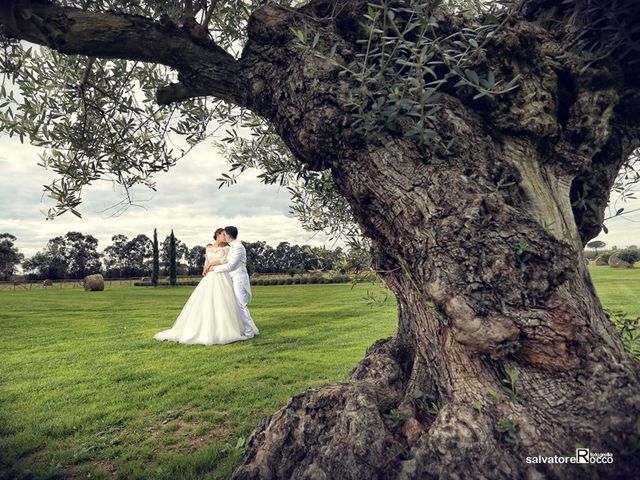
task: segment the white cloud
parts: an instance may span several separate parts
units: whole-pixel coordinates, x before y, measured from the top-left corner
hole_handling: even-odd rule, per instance
[[[111,216],[114,210],[110,209],[122,199],[123,193],[108,182],[101,182],[85,190],[81,207],[82,219],[67,214],[47,222],[41,211],[52,205],[51,200],[43,196],[42,186],[54,179],[54,174],[37,166],[39,149],[2,135],[0,139],[0,201],[0,232],[10,232],[18,238],[17,247],[28,256],[43,248],[49,239],[72,230],[94,235],[99,241],[99,249],[103,249],[110,244],[112,235],[120,233],[131,237],[141,233],[151,236],[157,227],[160,241],[173,229],[177,237],[189,246],[206,244],[217,226],[237,225],[242,239],[248,241],[263,240],[274,246],[283,241],[300,244],[331,245],[326,236],[303,230],[299,223],[289,212],[289,195],[287,189],[261,184],[253,172],[245,172],[235,186],[219,189],[217,179],[228,168],[224,160],[210,143],[199,146],[167,173],[157,175],[157,192],[142,188],[133,189],[133,197],[136,204],[118,216]]]
[[[640,199],[636,199],[623,204],[620,208],[624,207],[625,211],[629,211],[630,213],[619,216],[606,221],[605,224],[610,232],[607,233],[601,232],[599,236],[593,240],[599,240],[605,242],[608,247],[623,247],[633,245],[640,246]]]

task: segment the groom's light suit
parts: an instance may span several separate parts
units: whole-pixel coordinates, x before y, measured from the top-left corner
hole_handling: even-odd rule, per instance
[[[240,240],[236,239],[230,242],[230,249],[225,263],[214,267],[213,271],[219,273],[228,272],[232,280],[234,291],[244,326],[244,332],[245,336],[252,337],[255,333],[253,329],[253,322],[247,306],[251,300],[251,292],[250,281],[246,266],[246,251],[244,246]]]

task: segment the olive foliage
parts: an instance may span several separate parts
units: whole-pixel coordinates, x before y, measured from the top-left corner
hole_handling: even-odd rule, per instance
[[[156,103],[156,90],[176,80],[176,72],[164,65],[124,60],[65,55],[43,47],[36,47],[0,35],[0,131],[43,148],[38,164],[56,174],[54,182],[44,187],[53,204],[46,213],[49,220],[68,211],[79,216],[83,189],[99,181],[109,181],[123,188],[124,200],[113,207],[116,214],[137,201],[133,187],[144,186],[155,190],[155,174],[168,171],[197,144],[212,138],[230,162],[230,171],[219,175],[220,186],[233,184],[246,169],[257,168],[262,182],[288,187],[292,197],[292,210],[306,228],[326,232],[359,245],[360,234],[345,200],[337,193],[329,171],[311,172],[295,159],[273,128],[253,112],[212,97],[200,97],[166,105]],[[454,0],[392,2],[383,0],[372,3],[361,23],[361,49],[352,63],[341,65],[342,74],[350,76],[354,124],[362,135],[374,135],[381,129],[397,131],[427,148],[445,148],[453,139],[440,139],[429,121],[438,109],[438,88],[454,78],[460,89],[472,89],[476,96],[503,94],[517,87],[517,78],[501,78],[493,72],[476,72],[473,58],[484,55],[483,42],[512,14],[514,1]],[[93,11],[113,11],[137,15],[191,29],[194,35],[206,36],[235,57],[240,57],[246,38],[246,26],[251,13],[268,2],[261,0],[196,1],[192,0],[156,1],[62,0],[55,3]],[[438,31],[437,9],[448,9],[477,20],[475,28],[449,34]],[[598,53],[612,46],[635,49],[613,31],[611,46],[590,44],[588,31],[567,30],[577,47]],[[575,0],[574,24],[594,24],[596,28],[608,28],[618,17],[604,23],[589,23],[589,17],[600,13],[590,0]],[[320,45],[304,31],[293,31],[300,45],[332,60],[331,45]],[[629,160],[615,188],[628,195],[628,185],[638,181],[637,161]],[[293,8],[302,2],[281,0],[279,4]],[[443,62],[446,75],[436,74]],[[409,21],[397,21],[402,15]]]

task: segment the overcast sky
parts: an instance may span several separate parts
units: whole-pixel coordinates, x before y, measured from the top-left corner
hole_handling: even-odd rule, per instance
[[[229,168],[210,141],[199,146],[167,173],[160,173],[157,178],[157,193],[143,188],[135,192],[136,199],[141,207],[133,206],[117,217],[112,217],[107,209],[122,199],[122,192],[114,189],[113,185],[104,182],[86,189],[81,207],[82,220],[68,213],[48,222],[42,212],[52,205],[51,200],[43,196],[42,185],[50,182],[54,174],[37,166],[39,149],[0,134],[0,233],[9,232],[16,236],[18,249],[28,257],[42,249],[50,238],[73,231],[94,235],[99,241],[99,251],[111,244],[111,236],[121,233],[131,237],[143,233],[151,237],[155,226],[160,242],[173,228],[177,237],[190,247],[208,243],[215,228],[231,224],[239,228],[240,238],[247,241],[263,240],[274,246],[282,241],[303,244],[334,246],[327,237],[303,230],[296,218],[289,214],[289,195],[286,189],[261,184],[256,177],[256,172],[246,172],[235,186],[219,189],[216,179]],[[610,232],[597,237],[611,246],[640,245],[640,210],[629,215],[607,221]],[[640,208],[640,200],[621,206],[628,210]]]
[[[55,174],[36,165],[40,149],[27,145],[21,145],[19,141],[0,133],[0,233],[9,232],[18,238],[16,244],[21,252],[29,256],[42,249],[50,238],[73,231],[94,235],[99,241],[99,251],[111,244],[111,236],[121,233],[131,238],[141,232],[151,237],[156,227],[160,242],[173,229],[177,237],[190,246],[208,244],[216,227],[228,225],[237,225],[241,240],[250,241],[263,240],[274,246],[283,241],[302,244],[334,246],[328,237],[303,230],[296,218],[289,213],[289,195],[286,189],[262,184],[256,179],[256,172],[244,172],[235,186],[219,188],[216,179],[229,168],[210,141],[200,145],[168,172],[157,175],[157,193],[142,187],[135,192],[135,198],[141,207],[133,206],[117,217],[111,217],[111,211],[104,211],[122,200],[122,193],[109,183],[102,182],[88,188],[83,192],[82,219],[68,213],[48,222],[42,212],[53,206],[53,201],[44,195],[42,185],[50,183]]]

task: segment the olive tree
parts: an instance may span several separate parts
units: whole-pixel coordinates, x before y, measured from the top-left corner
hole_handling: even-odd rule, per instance
[[[638,468],[639,373],[598,300],[584,262],[583,247],[600,232],[609,193],[637,145],[640,128],[640,85],[639,4],[633,0],[521,0],[512,2],[389,0],[230,1],[116,2],[105,0],[8,0],[0,8],[0,22],[5,36],[3,69],[12,86],[3,86],[2,129],[46,148],[40,162],[61,176],[47,188],[56,203],[49,215],[79,208],[81,188],[104,177],[128,187],[142,183],[153,187],[153,173],[169,169],[190,147],[208,136],[212,119],[229,130],[222,142],[232,168],[220,181],[231,184],[245,168],[259,166],[264,182],[278,182],[291,188],[295,211],[307,226],[346,234],[361,233],[373,250],[373,261],[398,301],[397,335],[375,343],[344,383],[304,392],[258,426],[235,478],[509,478],[572,477],[578,465],[527,462],[526,457],[574,454],[576,445],[615,455],[613,464],[589,466],[606,476],[629,476]]]

